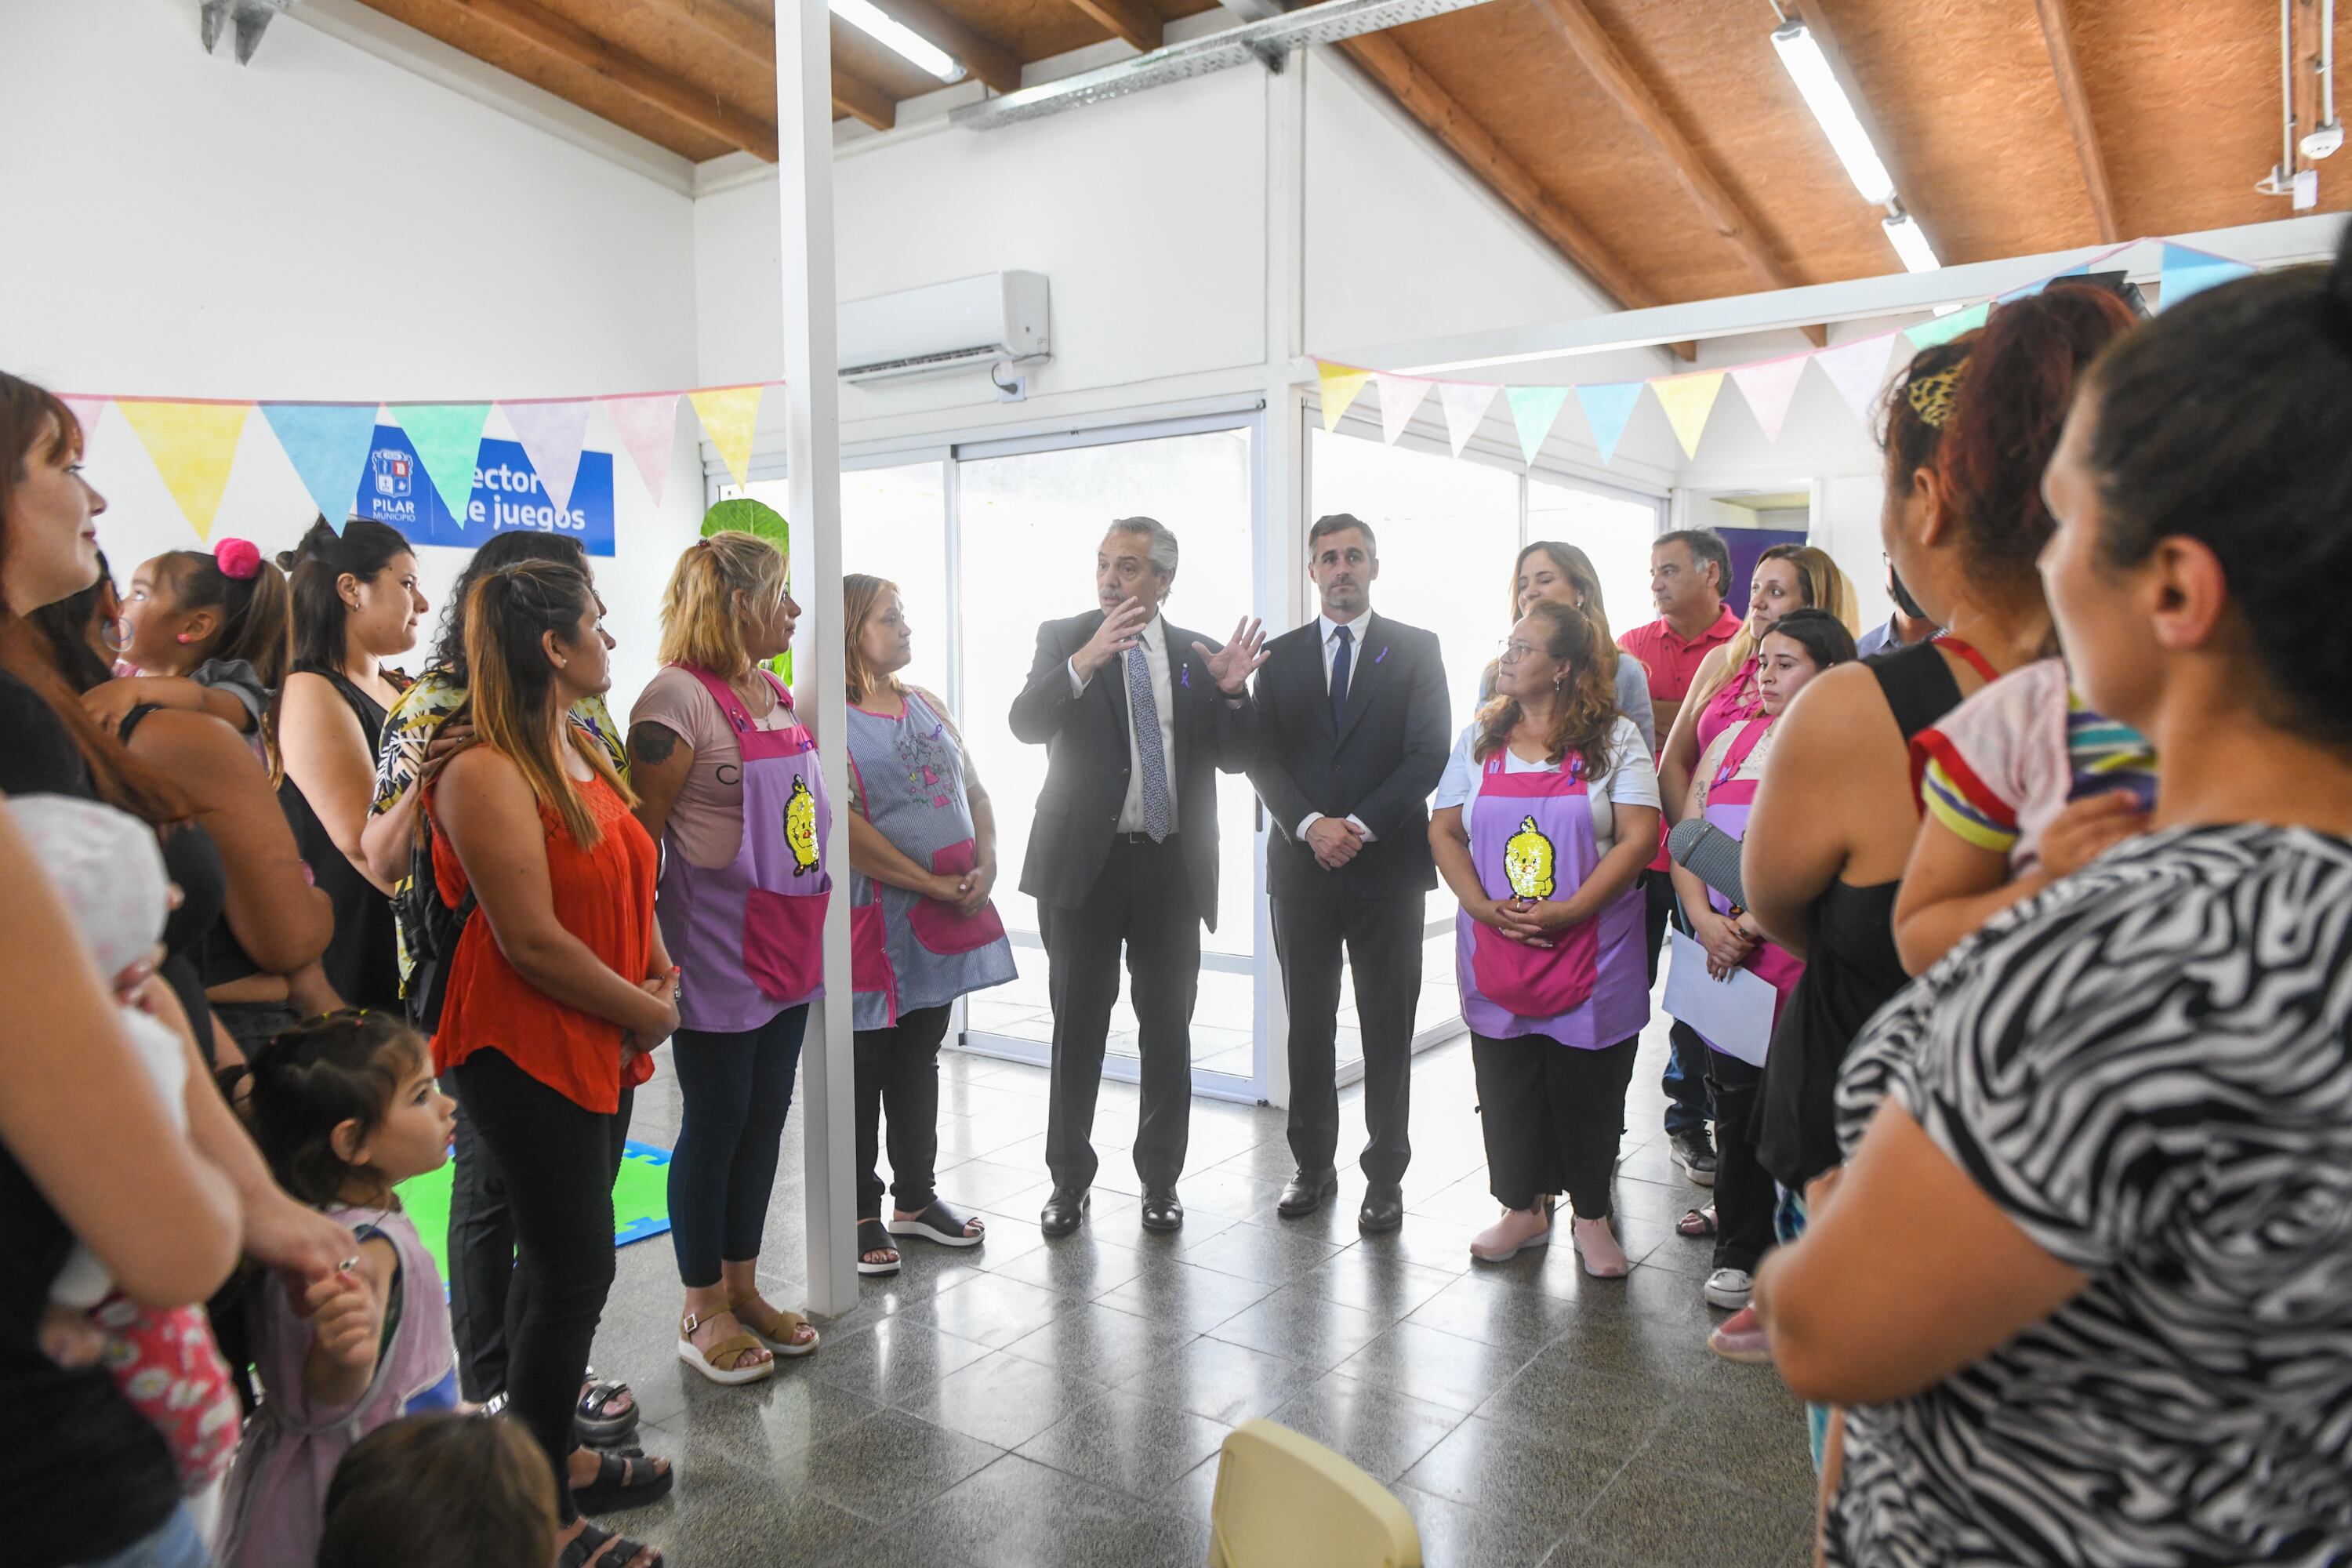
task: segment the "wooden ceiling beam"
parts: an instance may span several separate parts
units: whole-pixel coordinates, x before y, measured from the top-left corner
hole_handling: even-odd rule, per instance
[[[2124,237],[2116,211],[2114,193],[2077,58],[2065,0],[2035,0],[2040,23],[2051,59],[2054,77],[2080,162],[2088,196],[2103,243],[2118,243]]]
[[[961,62],[974,76],[999,92],[1016,90],[1021,84],[1020,63],[1011,50],[976,32],[926,0],[887,0],[883,8],[901,23]],[[772,72],[775,59],[772,27],[725,0],[655,0],[658,8]],[[888,101],[877,89],[835,67],[835,95],[836,107],[873,124],[867,115],[849,106],[854,100],[872,110],[877,101]]]
[[[531,0],[450,0],[458,9],[570,64],[593,71],[635,99],[677,121],[772,163],[778,160],[777,131],[772,122],[667,74]]]
[[[1069,4],[1139,51],[1147,54],[1161,47],[1164,40],[1162,20],[1145,0],[1068,0]]]
[[[1801,283],[1763,242],[1756,223],[1671,118],[1653,90],[1583,0],[1534,0],[1535,7],[1559,33],[1580,62],[1667,162],[1676,178],[1717,232],[1731,244],[1765,288],[1793,288]],[[1808,333],[1819,346],[1827,336],[1817,327]]]
[[[1581,222],[1553,201],[1532,174],[1384,32],[1342,39],[1338,46],[1434,137],[1535,228],[1611,301],[1622,309],[1639,309],[1660,303],[1654,290],[1611,253]],[[1685,360],[1696,356],[1694,346],[1676,344]]]
[[[879,88],[846,70],[836,60],[832,67],[832,101],[838,113],[854,117],[877,131],[890,131],[895,125],[895,102]]]
[[[968,26],[957,17],[925,0],[882,0],[882,8],[908,28],[957,59],[974,77],[997,92],[1009,93],[1022,87],[1021,61],[1010,48]]]

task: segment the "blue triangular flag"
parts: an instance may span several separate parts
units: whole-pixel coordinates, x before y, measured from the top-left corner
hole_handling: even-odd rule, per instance
[[[377,404],[264,404],[260,406],[275,436],[322,517],[340,533],[352,510],[372,445],[378,411]]]
[[[1593,433],[1595,445],[1604,465],[1613,463],[1613,452],[1647,383],[1638,381],[1627,383],[1579,385],[1574,390]]]
[[[2255,269],[2245,264],[2193,248],[2165,243],[2162,247],[2159,309],[2167,309],[2191,295],[2252,273]]]

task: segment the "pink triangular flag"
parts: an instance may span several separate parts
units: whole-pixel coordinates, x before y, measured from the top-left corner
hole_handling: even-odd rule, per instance
[[[591,403],[587,399],[505,403],[500,405],[555,510],[565,512],[583,449]]]
[[[1444,382],[1438,384],[1438,395],[1445,418],[1454,455],[1458,458],[1483,420],[1501,389],[1497,384]]]
[[[598,400],[611,418],[645,485],[657,504],[662,498],[676,444],[676,408],[680,394],[673,392],[624,396],[607,396]]]
[[[1432,388],[1433,383],[1418,378],[1376,373],[1374,378],[1380,392],[1383,441],[1392,445],[1407,427]]]
[[[59,400],[66,405],[80,426],[84,451],[88,450],[93,439],[97,424],[111,399],[101,396],[61,395]]]
[[[1732,368],[1729,373],[1769,441],[1777,443],[1809,355],[1797,355]]]
[[[1869,423],[1879,393],[1885,383],[1891,356],[1900,333],[1882,333],[1835,348],[1815,352],[1811,361],[1820,367],[1857,417]]]

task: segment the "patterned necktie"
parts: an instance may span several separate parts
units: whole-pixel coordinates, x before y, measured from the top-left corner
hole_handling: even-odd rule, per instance
[[[1329,689],[1332,716],[1335,731],[1344,728],[1351,668],[1352,628],[1344,625],[1334,629],[1337,646],[1331,667]]]
[[[1140,645],[1129,651],[1127,668],[1130,710],[1141,774],[1141,796],[1145,832],[1155,844],[1164,841],[1171,830],[1171,804],[1159,717],[1146,653]]]

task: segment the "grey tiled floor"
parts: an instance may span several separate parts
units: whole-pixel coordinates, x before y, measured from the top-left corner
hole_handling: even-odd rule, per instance
[[[1047,1243],[1038,1231],[1046,1085],[1043,1070],[949,1052],[943,1058],[940,1192],[988,1218],[987,1243],[961,1253],[910,1241],[900,1276],[863,1280],[857,1307],[823,1324],[821,1349],[748,1389],[709,1385],[675,1360],[676,1273],[666,1240],[625,1247],[595,1351],[600,1373],[631,1380],[645,1408],[645,1447],[674,1460],[679,1478],[669,1500],[604,1522],[660,1546],[677,1568],[790,1563],[837,1568],[1112,1568],[1203,1563],[1218,1445],[1233,1423],[1265,1415],[1331,1445],[1391,1489],[1416,1520],[1430,1568],[1656,1564],[1788,1568],[1809,1561],[1811,1480],[1799,1409],[1768,1369],[1727,1364],[1706,1351],[1707,1244],[1675,1237],[1671,1222],[1706,1195],[1679,1180],[1659,1131],[1664,1028],[1644,1036],[1614,1202],[1634,1270],[1618,1282],[1586,1279],[1565,1244],[1490,1269],[1471,1264],[1466,1241],[1491,1216],[1465,1039],[1416,1058],[1407,1224],[1398,1236],[1360,1239],[1352,1224],[1362,1179],[1346,1168],[1339,1205],[1307,1221],[1280,1222],[1272,1206],[1290,1163],[1279,1111],[1196,1100],[1180,1235],[1141,1231],[1128,1148],[1137,1110],[1131,1086],[1105,1085],[1096,1138],[1104,1161],[1087,1224],[1076,1237]],[[803,1267],[800,1115],[789,1127],[761,1270],[778,1304],[799,1305]],[[675,1087],[666,1073],[641,1092],[635,1135],[667,1143],[676,1129]],[[1343,1096],[1344,1142],[1361,1138],[1354,1095]]]

